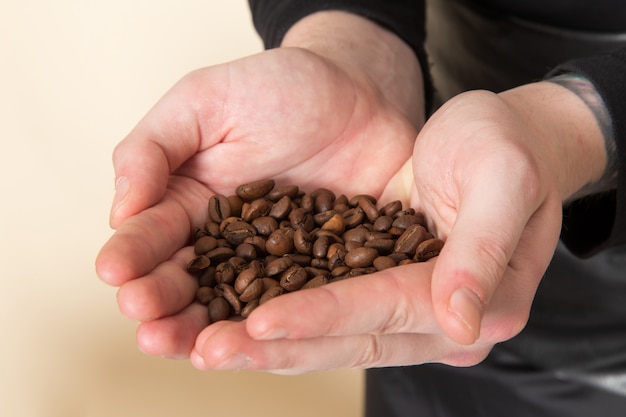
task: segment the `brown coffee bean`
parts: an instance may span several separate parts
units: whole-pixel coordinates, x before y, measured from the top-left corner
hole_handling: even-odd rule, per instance
[[[256,230],[258,234],[264,236],[268,236],[276,230],[278,229],[278,223],[276,219],[272,217],[268,216],[263,216],[254,219],[251,224]]]
[[[370,232],[365,228],[363,227],[356,227],[346,231],[343,235],[343,239],[346,241],[355,241],[363,243],[367,240]]]
[[[247,303],[242,309],[241,313],[241,317],[245,319],[246,318],[259,306],[259,299],[255,299]]]
[[[216,282],[215,280],[216,268],[213,266],[209,266],[202,271],[200,277],[199,275],[198,282],[199,286],[205,286],[210,287],[214,286]]]
[[[315,199],[314,209],[315,207],[315,212],[319,213],[327,211],[332,210],[334,201],[335,200],[335,196],[333,192],[327,189],[318,189],[312,193],[312,197]]]
[[[392,226],[401,228],[406,229],[410,226],[414,224],[418,224],[424,226],[425,221],[422,215],[412,214],[404,214],[394,219]]]
[[[215,237],[217,239],[221,238],[220,224],[212,221],[210,221],[205,224],[204,230],[207,235]]]
[[[341,265],[336,267],[331,270],[331,276],[334,278],[348,274],[350,272],[351,268],[345,265]]]
[[[379,271],[397,266],[397,265],[396,261],[392,258],[388,256],[380,256],[376,258],[375,258],[373,262],[373,266]]]
[[[263,197],[267,194],[273,189],[275,185],[275,181],[271,179],[266,179],[243,184],[236,188],[236,193],[242,200],[247,201],[251,201],[255,199]]]
[[[301,208],[297,208],[299,209],[292,210],[289,215],[290,224],[293,229],[296,230],[300,228],[304,228],[307,232],[311,232],[315,227],[315,223],[312,214]]]
[[[396,200],[389,203],[382,207],[380,211],[381,215],[386,216],[393,217],[394,215],[402,210],[402,205],[401,201],[397,200]]]
[[[288,218],[289,214],[292,209],[292,202],[289,196],[284,196],[273,205],[268,215],[276,219],[281,220]]]
[[[306,272],[309,279],[313,278],[320,275],[327,276],[331,275],[330,274],[330,273],[331,272],[326,269],[318,268],[311,266],[306,266],[304,268]]]
[[[364,246],[376,249],[379,254],[387,254],[391,253],[394,249],[396,242],[394,239],[389,238],[387,239],[383,238],[383,239],[378,238],[376,239],[369,240],[364,243]]]
[[[358,207],[360,207],[369,221],[373,222],[380,216],[380,212],[372,201],[366,198],[361,198],[359,201]]]
[[[228,224],[223,231],[223,234],[228,243],[235,246],[243,242],[247,238],[256,235],[257,231],[253,226],[246,222],[242,221],[235,221]]]
[[[230,216],[239,217],[241,216],[242,211],[243,201],[239,196],[235,195],[230,195],[227,197],[230,207]]]
[[[281,274],[283,272],[293,265],[293,260],[288,257],[280,257],[266,264],[265,269],[265,274],[270,277]]]
[[[364,211],[360,208],[353,208],[341,214],[344,218],[344,222],[346,227],[350,229],[362,224],[366,217]]]
[[[225,298],[221,297],[217,297],[209,302],[208,307],[208,315],[210,319],[210,322],[215,322],[228,319],[230,316],[230,305]]]
[[[249,261],[257,258],[257,252],[256,247],[249,243],[244,242],[240,244],[235,248],[235,253],[237,257],[240,257],[247,261]]]
[[[273,205],[270,201],[263,198],[259,198],[252,201],[249,205],[245,211],[242,211],[242,218],[245,222],[252,223],[256,219],[260,217],[268,216],[269,212],[270,212]],[[275,221],[276,220],[270,217],[269,218]]]
[[[358,207],[361,202],[361,200],[366,200],[370,203],[374,205],[378,204],[376,198],[370,195],[366,194],[359,194],[354,196],[349,200],[349,204],[353,207]]]
[[[255,280],[261,276],[257,268],[247,268],[240,272],[234,282],[234,287],[235,291],[239,294],[243,293],[248,286]]]
[[[222,294],[223,298],[229,303],[235,315],[236,314],[240,314],[242,306],[241,300],[240,300],[238,295],[232,286],[224,283],[221,283],[216,285],[215,289]]]
[[[288,197],[289,199],[296,198],[299,193],[299,187],[296,185],[281,185],[277,186],[265,196],[270,200],[276,202],[280,200],[285,197]]]
[[[218,247],[212,250],[205,254],[205,256],[209,257],[212,262],[216,262],[218,263],[222,261],[226,260],[236,255],[233,249],[229,247]]]
[[[278,229],[271,234],[268,238],[266,242],[266,251],[270,254],[278,256],[282,256],[289,253],[293,250],[293,238],[289,236],[285,229]]]
[[[246,303],[259,298],[261,295],[264,289],[263,281],[257,278],[250,283],[245,289],[245,290],[240,293],[239,298],[242,302],[246,302]]]
[[[311,279],[307,282],[300,288],[301,290],[315,288],[319,287],[328,283],[329,281],[328,277],[323,275],[318,275]]]
[[[300,200],[300,202],[299,207],[305,211],[309,213],[313,213],[315,209],[315,202],[313,196],[310,194],[304,194]]]
[[[196,299],[201,303],[205,305],[208,305],[210,301],[214,299],[215,297],[215,293],[214,289],[208,286],[200,286],[196,292]]]
[[[405,253],[410,257],[414,255],[417,248],[419,244],[425,240],[426,231],[424,227],[418,224],[411,224],[405,231],[398,239],[395,245],[394,252],[398,252]]]
[[[311,236],[304,228],[299,228],[294,233],[293,242],[295,250],[299,253],[307,255],[312,255],[313,239]]]
[[[273,278],[265,277],[259,279],[263,282],[263,290],[264,292],[274,287],[279,286],[279,281]]]
[[[235,268],[232,264],[227,261],[217,264],[215,275],[215,280],[218,284],[221,283],[233,283],[235,279],[236,275]]]
[[[197,240],[194,246],[194,251],[196,255],[202,255],[207,253],[217,247],[217,239],[212,236],[205,235]]]
[[[270,288],[264,291],[259,300],[259,305],[261,305],[272,299],[285,293],[285,289],[278,285]]]
[[[328,236],[320,236],[313,242],[312,251],[313,256],[320,258],[326,258],[329,246],[330,246],[330,240]]]
[[[321,226],[333,217],[337,212],[333,210],[328,210],[326,211],[317,213],[313,215],[314,222],[317,226]]]
[[[344,233],[346,227],[344,219],[342,215],[338,213],[336,213],[327,221],[321,226],[322,230],[326,230],[338,235],[340,235]]]
[[[346,241],[344,245],[347,251],[349,251],[359,247],[363,247],[364,246],[364,242],[354,241]]]
[[[365,247],[360,247],[362,248],[357,248],[349,252],[345,255],[345,264],[352,268],[360,268],[370,266],[372,265],[375,258],[379,256],[377,251],[373,248]]]
[[[209,217],[215,222],[220,223],[225,219],[232,216],[231,211],[230,203],[227,197],[220,194],[216,194],[209,199],[208,210]]]
[[[312,257],[307,255],[295,253],[290,253],[283,256],[288,257],[292,259],[293,263],[297,264],[304,267],[305,266],[310,265],[312,260]]]
[[[211,265],[211,259],[206,255],[201,255],[193,258],[187,265],[187,270],[192,273],[195,273],[203,270],[207,268]]]
[[[373,225],[373,230],[377,232],[387,232],[392,226],[394,220],[391,216],[383,215],[378,218],[375,221]]]
[[[421,242],[416,251],[416,258],[419,262],[423,262],[428,260],[434,257],[438,256],[444,244],[443,240],[436,238],[432,238],[425,241]]]
[[[281,274],[280,282],[280,286],[287,291],[295,291],[299,289],[304,285],[308,278],[306,271],[304,268],[298,265],[293,265]]]
[[[310,266],[314,268],[323,269],[328,270],[328,261],[327,259],[317,258],[313,258],[310,262]]]

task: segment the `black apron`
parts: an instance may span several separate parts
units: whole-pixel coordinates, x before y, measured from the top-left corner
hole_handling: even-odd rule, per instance
[[[536,295],[528,325],[517,337],[496,346],[485,361],[473,367],[461,369],[438,364],[367,370],[366,413],[367,417],[416,416],[451,417],[581,416],[626,417],[626,247],[613,248],[586,259],[575,257],[560,243]],[[472,89],[485,89],[497,92],[541,79],[555,66],[570,59],[607,51],[626,45],[626,33],[594,33],[556,28],[498,14],[460,1],[446,0],[429,0],[427,8],[427,50],[435,92],[435,107],[456,94]]]

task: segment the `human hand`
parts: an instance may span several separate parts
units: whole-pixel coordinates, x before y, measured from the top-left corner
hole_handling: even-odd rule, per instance
[[[447,241],[439,257],[431,262],[404,266],[302,292],[281,296],[261,306],[244,322],[219,322],[208,327],[198,337],[191,359],[199,369],[261,369],[285,373],[295,373],[322,369],[391,366],[438,362],[454,365],[470,365],[480,362],[495,344],[513,337],[525,326],[536,289],[556,247],[561,223],[561,202],[587,182],[599,177],[603,162],[598,130],[588,109],[569,91],[548,83],[539,83],[497,95],[484,92],[467,93],[452,100],[430,119],[419,135],[413,155],[413,177],[408,170],[398,173],[406,179],[393,182],[383,195],[383,200],[410,195],[411,205],[425,212],[432,228]],[[410,184],[407,192],[400,184]]]
[[[354,64],[334,60],[331,53],[322,55],[299,48],[281,48],[229,63],[195,71],[172,88],[117,147],[113,157],[118,188],[111,215],[111,225],[117,230],[100,251],[96,264],[98,276],[111,285],[119,286],[118,303],[123,314],[140,322],[137,335],[139,347],[147,353],[171,357],[187,357],[199,333],[209,323],[204,310],[193,303],[196,284],[185,270],[186,261],[191,257],[190,248],[185,248],[192,228],[205,222],[208,198],[215,193],[232,193],[236,185],[266,177],[308,188],[323,186],[348,194],[368,193],[378,195],[409,157],[416,133],[415,118],[409,119],[410,110],[380,91],[374,77]]]

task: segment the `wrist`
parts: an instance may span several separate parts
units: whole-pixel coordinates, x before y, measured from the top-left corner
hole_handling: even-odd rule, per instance
[[[409,46],[394,34],[370,20],[351,13],[336,11],[321,11],[308,16],[302,19],[289,29],[282,41],[281,47],[296,47],[308,50],[329,60],[343,70],[357,78],[362,74],[382,95],[387,100],[407,116],[416,127],[421,127],[424,120],[424,93],[422,72],[416,56]]]
[[[554,82],[543,81],[518,87],[499,94],[507,103],[523,120],[535,141],[534,146],[539,148],[541,162],[551,170],[550,176],[555,180],[562,201],[567,202],[580,197],[580,192],[592,184],[596,184],[604,176],[608,160],[603,131],[594,112],[582,98],[574,91]]]

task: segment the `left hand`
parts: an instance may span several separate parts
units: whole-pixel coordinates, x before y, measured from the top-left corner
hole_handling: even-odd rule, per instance
[[[261,306],[244,322],[217,322],[201,332],[191,355],[192,364],[201,369],[254,369],[285,373],[341,368],[364,368],[437,362],[460,366],[472,365],[481,361],[495,344],[515,336],[526,324],[536,289],[556,247],[560,230],[562,201],[602,171],[602,152],[590,112],[573,94],[563,88],[547,83],[539,83],[497,95],[484,92],[466,93],[450,101],[430,119],[420,133],[413,154],[412,169],[402,170],[380,198],[381,202],[409,195],[410,205],[424,212],[439,236],[447,240],[439,257],[430,262],[408,265],[279,297]],[[592,129],[584,139],[575,140],[584,129]]]

